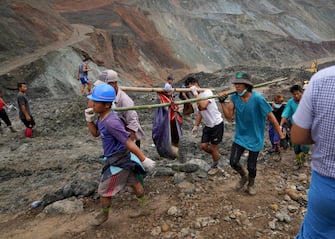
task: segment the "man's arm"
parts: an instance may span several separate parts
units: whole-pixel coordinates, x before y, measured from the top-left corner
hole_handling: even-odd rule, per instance
[[[125,143],[125,145],[129,151],[130,151],[136,155],[140,160],[142,163],[146,158],[146,156],[144,154],[138,147],[134,142],[133,140],[129,138]]]
[[[267,117],[274,127],[280,138],[280,139],[284,139],[285,137],[285,135],[283,133],[277,120],[273,113],[274,112],[270,112],[267,116]]]
[[[100,133],[97,128],[94,122],[87,122],[87,126],[90,132],[93,137],[97,137],[101,134]]]
[[[302,128],[295,124],[293,124],[291,130],[291,140],[293,144],[314,144],[314,142],[312,139],[311,135],[311,131],[310,129],[306,129]]]
[[[212,102],[209,100],[200,100],[202,101],[198,101],[197,104],[199,110],[206,110],[208,105],[210,105],[208,104]],[[197,99],[199,96],[196,96]]]
[[[286,123],[287,119],[288,118],[282,117],[280,123],[281,128],[285,123]]]
[[[31,119],[30,115],[29,115],[25,105],[23,104],[22,104],[18,106],[22,109],[21,110],[25,117],[27,121],[30,121]]]

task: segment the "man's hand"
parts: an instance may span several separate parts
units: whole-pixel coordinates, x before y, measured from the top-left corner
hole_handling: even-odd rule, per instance
[[[151,170],[155,168],[156,164],[156,162],[152,160],[151,159],[146,157],[144,161],[142,163],[144,167],[150,171]]]
[[[93,122],[94,120],[95,114],[93,110],[93,108],[88,108],[86,109],[85,110],[85,118],[87,122]]]
[[[284,139],[280,139],[280,146],[285,149],[289,148],[287,147],[289,146],[287,141],[286,138],[282,138]]]
[[[225,99],[226,100],[228,96],[224,96],[226,97],[219,97],[218,99],[220,103],[225,103]]]
[[[191,86],[190,88],[192,93],[194,96],[198,96],[198,88],[195,86]]]

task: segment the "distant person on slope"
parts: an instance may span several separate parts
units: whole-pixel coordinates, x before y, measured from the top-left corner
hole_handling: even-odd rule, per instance
[[[5,102],[0,96],[0,118],[4,121],[11,131],[13,133],[17,132],[13,127],[11,122],[6,112],[5,107],[8,108],[9,108],[9,105],[5,103]],[[0,122],[0,133],[2,133],[1,120]]]
[[[80,92],[82,94],[84,94],[85,88],[87,85],[87,93],[90,94],[91,94],[91,85],[88,76],[88,72],[93,70],[89,68],[88,67],[88,61],[90,58],[86,56],[83,60],[82,64],[81,62],[78,69],[77,76],[78,82],[80,79],[80,81],[82,85]]]
[[[298,105],[301,99],[303,94],[303,90],[301,86],[299,85],[293,85],[290,89],[290,91],[293,97],[289,99],[286,105],[282,114],[282,118],[280,122],[281,127],[288,121],[286,120],[290,120],[290,123],[293,124],[294,122],[292,118],[293,114],[294,114],[298,107]],[[299,144],[294,144],[293,146],[295,155],[296,157],[296,164],[295,169],[299,169],[305,160],[307,156],[310,149],[310,145],[306,144],[302,144],[298,145]]]
[[[126,131],[124,125],[116,113],[111,109],[112,103],[115,99],[116,95],[113,87],[107,84],[102,84],[95,87],[92,94],[86,97],[93,101],[93,108],[85,109],[85,117],[87,122],[87,126],[92,136],[96,137],[101,136],[104,153],[106,158],[105,165],[102,171],[98,191],[100,196],[101,212],[95,218],[91,225],[97,226],[102,224],[108,220],[109,210],[111,203],[111,198],[126,186],[131,186],[135,193],[140,204],[144,205],[146,201],[143,187],[136,175],[145,173],[144,167],[149,170],[155,168],[155,162],[149,158],[147,158],[130,137],[130,133]],[[97,122],[94,122],[95,113],[99,115]]]
[[[335,149],[335,129],[334,125],[335,113],[334,109],[335,101],[334,95],[335,87],[335,65],[319,71],[313,75],[305,92],[304,93],[297,109],[293,116],[294,122],[292,126],[291,137],[292,142],[297,145],[306,144],[315,144],[312,151],[311,170],[312,168],[310,186],[308,192],[308,198],[307,211],[296,239],[331,239],[335,238]]]
[[[266,119],[269,119],[274,126],[280,138],[280,145],[286,149],[288,147],[285,135],[282,133],[277,120],[274,115],[271,107],[262,95],[256,92],[252,91],[253,85],[249,74],[242,72],[238,72],[232,82],[236,90],[236,93],[230,96],[230,101],[226,104],[224,100],[229,95],[225,92],[219,93],[221,99],[219,98],[225,118],[230,121],[234,116],[236,124],[236,128],[230,155],[230,166],[239,173],[241,177],[239,181],[236,185],[237,190],[243,189],[245,184],[248,182],[247,191],[250,195],[256,195],[256,189],[254,185],[257,169],[257,160],[260,150],[262,150],[264,146],[264,135]],[[241,157],[245,150],[249,151],[247,162],[247,166],[248,174],[240,163]]]
[[[18,87],[17,102],[19,110],[19,117],[26,127],[25,134],[28,138],[32,138],[33,134],[33,127],[35,126],[35,122],[30,110],[28,98],[26,97],[27,85],[26,83],[18,83]]]

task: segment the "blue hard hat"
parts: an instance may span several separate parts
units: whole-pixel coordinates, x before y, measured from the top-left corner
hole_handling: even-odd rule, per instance
[[[96,85],[98,86],[94,87],[92,94],[87,96],[87,98],[94,101],[107,102],[113,102],[115,99],[116,94],[115,93],[115,89],[111,86],[107,84],[103,84],[99,85]]]

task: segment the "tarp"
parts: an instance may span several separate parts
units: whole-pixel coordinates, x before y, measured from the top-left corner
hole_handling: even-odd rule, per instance
[[[181,126],[182,122],[182,118],[178,110],[178,106],[175,104],[173,104],[173,99],[163,93],[159,93],[157,103],[171,103],[170,106],[155,108],[152,132],[152,138],[154,142],[156,149],[160,156],[171,159],[175,159],[177,156],[175,151],[173,150],[172,145],[178,148],[179,139],[182,134],[182,130]]]

